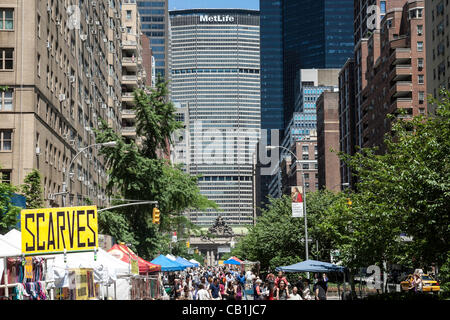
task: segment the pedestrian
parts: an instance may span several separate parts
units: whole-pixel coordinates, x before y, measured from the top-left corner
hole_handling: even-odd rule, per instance
[[[210,296],[212,297],[212,300],[221,300],[220,288],[218,280],[218,278],[214,278],[213,283],[210,284],[209,289]]]
[[[199,289],[197,293],[197,299],[200,300],[211,300],[210,294],[209,293],[205,288],[203,284],[200,284],[199,287]]]
[[[314,293],[315,297],[315,300],[326,300],[326,293],[325,288],[324,290],[325,284],[323,283],[323,279],[318,278],[318,279],[313,288]]]
[[[420,273],[416,271],[414,274],[413,280],[414,290],[417,293],[421,293],[423,290],[423,283],[422,278]]]
[[[226,290],[225,292],[226,296],[226,300],[234,300],[236,299],[235,294],[236,296],[236,290],[235,285],[233,285],[232,281],[229,281],[227,284]]]
[[[177,300],[180,298],[183,288],[181,284],[181,280],[179,279],[175,279],[174,290],[174,299]]]
[[[183,292],[179,300],[193,300],[193,295],[188,286],[185,286],[183,290]]]
[[[302,275],[299,275],[298,279],[295,285],[295,287],[297,287],[298,292],[301,297],[303,298],[304,282]]]
[[[279,271],[278,276],[275,280],[274,283],[277,288],[279,285],[280,281],[284,281],[285,285],[288,286],[289,284],[289,283],[285,277],[284,276],[283,272],[281,271]]]
[[[235,282],[236,298],[236,300],[242,300],[242,287],[239,281],[237,279]]]
[[[312,298],[309,286],[309,281],[307,278],[304,282],[303,288],[303,292],[302,296],[304,300],[313,300],[313,296]]]
[[[287,300],[303,300],[299,293],[298,292],[298,288],[296,287],[295,286],[292,290],[292,294],[291,294],[289,299]]]
[[[288,289],[285,281],[284,280],[280,280],[278,283],[278,287],[276,289],[276,296],[275,300],[288,300],[290,297]]]
[[[323,272],[322,277],[322,278],[324,285],[325,292],[327,293],[328,288],[328,284],[329,280],[325,272],[324,274]]]
[[[220,282],[219,283],[221,298],[223,300],[225,300],[225,295],[224,297],[225,291],[225,287],[224,282],[225,278],[222,278]]]
[[[263,300],[262,290],[261,285],[262,282],[261,279],[257,278],[253,287],[253,292],[254,300]]]

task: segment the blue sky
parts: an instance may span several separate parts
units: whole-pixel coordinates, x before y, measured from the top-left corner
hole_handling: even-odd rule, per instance
[[[259,0],[169,0],[169,10],[178,9],[203,8],[227,8],[250,9],[255,9],[259,10]]]

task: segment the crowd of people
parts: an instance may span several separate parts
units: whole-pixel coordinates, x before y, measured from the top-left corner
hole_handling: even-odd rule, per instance
[[[315,274],[312,285],[309,280],[299,276],[295,283],[290,283],[286,278],[283,272],[280,271],[276,277],[273,273],[270,273],[262,279],[251,271],[242,271],[239,267],[231,266],[222,266],[218,267],[196,268],[170,274],[164,276],[164,284],[166,288],[166,299],[183,300],[327,300],[328,279],[326,274]]]

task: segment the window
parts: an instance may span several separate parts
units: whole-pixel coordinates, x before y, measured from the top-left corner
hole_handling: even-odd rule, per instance
[[[417,44],[417,51],[422,52],[423,50],[423,43],[422,41],[418,41]]]
[[[418,94],[418,98],[420,103],[424,103],[423,102],[425,98],[425,93],[422,91],[421,90]]]
[[[309,155],[307,154],[303,154],[302,157],[303,160],[309,160]]]
[[[131,16],[132,12],[131,10],[127,10],[126,13],[126,18],[127,20],[131,20]]]
[[[6,90],[4,91],[0,91],[0,111],[12,111],[13,109],[13,91],[11,90]]]
[[[418,75],[418,84],[424,84],[424,75]]]
[[[420,68],[420,69],[424,67],[424,59],[422,58],[418,58],[418,68]]]
[[[14,49],[10,48],[0,48],[0,70],[12,70],[13,68],[13,57]]]
[[[302,165],[303,169],[309,169],[309,164],[307,163],[305,163]]]
[[[10,184],[11,182],[11,171],[2,170],[1,172],[0,170],[0,183],[5,183]]]
[[[9,9],[1,8],[0,11],[0,30],[13,30],[14,26],[14,19],[13,17],[14,13],[13,9]]]
[[[0,152],[5,151],[11,151],[12,149],[12,130],[0,130]]]
[[[423,25],[417,25],[417,34],[418,36],[422,36],[423,34]]]

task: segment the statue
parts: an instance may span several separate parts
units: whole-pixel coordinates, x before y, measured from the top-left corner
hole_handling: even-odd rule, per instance
[[[214,235],[230,237],[234,235],[232,228],[225,223],[224,219],[220,216],[216,219],[216,220],[213,226],[211,226],[208,230],[208,232]]]

